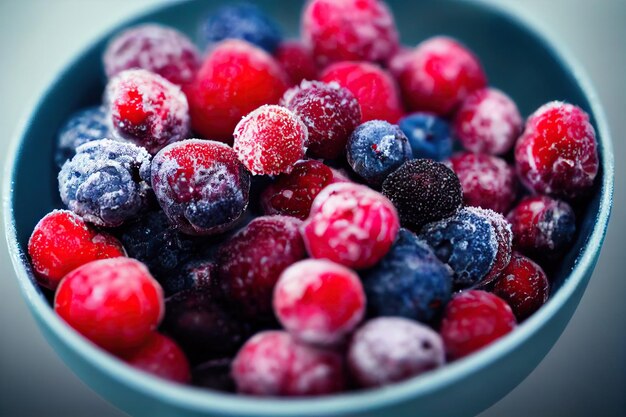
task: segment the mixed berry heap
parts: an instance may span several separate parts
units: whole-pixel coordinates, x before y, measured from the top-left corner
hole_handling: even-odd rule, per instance
[[[103,103],[72,115],[59,132],[57,151],[59,193],[66,209],[51,211],[36,226],[28,246],[34,275],[45,291],[54,291],[54,310],[88,340],[137,368],[169,380],[212,389],[267,396],[311,396],[386,385],[420,375],[479,350],[511,331],[548,301],[551,281],[540,265],[557,262],[576,237],[576,213],[590,192],[599,169],[595,133],[586,112],[572,104],[549,102],[524,121],[512,97],[490,86],[478,58],[459,41],[445,37],[428,38],[414,48],[401,47],[391,10],[380,0],[310,0],[302,13],[302,40],[283,40],[279,25],[253,5],[228,6],[205,18],[199,30],[204,55],[179,31],[151,24],[128,29],[111,41],[103,57],[108,80]]]

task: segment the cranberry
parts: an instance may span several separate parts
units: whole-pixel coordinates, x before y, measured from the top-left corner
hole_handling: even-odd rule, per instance
[[[318,69],[310,49],[298,40],[283,41],[278,47],[274,53],[274,57],[287,75],[290,81],[291,86],[297,85],[304,80],[313,80],[317,79],[318,73]]]

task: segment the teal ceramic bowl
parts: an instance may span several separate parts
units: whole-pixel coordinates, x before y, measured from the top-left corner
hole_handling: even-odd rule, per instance
[[[103,397],[130,414],[140,416],[316,416],[430,416],[471,416],[488,407],[509,392],[531,372],[558,339],[576,308],[590,278],[602,245],[611,209],[613,182],[613,153],[604,114],[594,92],[579,66],[525,23],[480,2],[441,0],[400,1],[387,0],[395,14],[404,42],[410,46],[429,36],[444,33],[458,38],[478,54],[486,69],[491,84],[509,93],[525,116],[547,101],[558,99],[576,103],[589,113],[598,134],[601,168],[593,195],[579,216],[579,234],[574,246],[554,273],[554,291],[548,303],[511,334],[478,353],[429,374],[379,390],[364,391],[313,399],[261,399],[225,394],[172,384],[134,370],[90,344],[58,318],[35,283],[25,252],[29,236],[38,220],[60,204],[52,155],[56,132],[67,117],[76,110],[100,102],[104,84],[100,57],[108,39],[104,38],[87,49],[64,70],[32,109],[15,138],[6,166],[4,197],[6,234],[17,277],[28,306],[48,341],[72,370]],[[125,26],[151,21],[173,26],[194,37],[199,17],[224,1],[174,3],[152,11],[113,30],[112,35]],[[280,22],[288,34],[296,35],[301,2],[264,0],[257,2]]]

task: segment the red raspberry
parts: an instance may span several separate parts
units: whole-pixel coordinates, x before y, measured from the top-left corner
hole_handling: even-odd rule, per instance
[[[495,295],[481,290],[468,290],[457,295],[447,304],[441,326],[440,332],[444,342],[448,358],[452,360],[458,359],[477,351],[510,332],[516,327],[516,319],[511,309],[507,303]]]
[[[475,91],[465,98],[455,116],[453,124],[454,133],[466,149],[473,152],[500,155],[507,153],[512,147],[522,130],[522,118],[516,105],[511,98],[499,90],[491,88],[486,88]]]
[[[319,79],[328,83],[334,81],[346,88],[356,97],[361,107],[362,117],[361,123],[372,120],[382,120],[392,123],[396,123],[403,113],[399,90],[394,80],[389,73],[373,64],[361,62],[341,62],[329,66],[322,73]]]
[[[68,210],[54,210],[39,221],[30,238],[28,245],[28,252],[31,259],[34,272],[39,284],[54,291],[64,276],[71,271],[78,267],[94,260],[125,256],[124,250],[120,242],[109,234],[100,233],[85,223],[79,216]]]
[[[412,111],[428,111],[440,115],[446,115],[453,111],[471,92],[486,86],[487,82],[486,76],[477,57],[473,53],[456,41],[450,38],[438,36],[422,42],[415,49],[410,60],[400,75],[399,80],[406,103]]]
[[[287,75],[291,86],[295,86],[304,80],[316,80],[318,75],[318,69],[310,49],[298,40],[289,40],[281,43],[274,53],[274,57]]]
[[[271,215],[276,214],[290,215],[303,220],[308,217],[313,200],[325,186],[337,182],[346,182],[347,180],[320,161],[311,160],[297,162],[290,174],[282,174],[277,177],[276,181],[268,186],[261,195],[261,205],[265,214]]]
[[[122,72],[110,80],[107,86],[105,99],[113,128],[112,132],[115,137],[129,140],[145,148],[153,155],[166,145],[186,138],[189,133],[189,109],[187,100],[180,88],[158,75],[142,69],[130,69]]]
[[[240,393],[264,396],[310,396],[328,394],[343,391],[345,387],[344,364],[342,358],[338,353],[313,347],[298,343],[294,338],[284,331],[265,331],[254,336],[242,347],[232,364],[232,375]]]
[[[358,275],[350,269],[326,260],[307,259],[294,264],[284,270],[275,286],[273,304],[277,317],[286,330],[299,340],[313,344],[332,345],[341,342],[361,321],[365,312],[365,294]]]
[[[475,206],[493,210],[500,213],[506,213],[516,198],[517,185],[514,169],[507,164],[503,159],[489,155],[464,152],[455,155],[448,160],[446,164],[456,173],[462,186],[464,203],[469,206]]]
[[[533,314],[538,309],[547,301],[550,290],[549,282],[545,273],[542,268],[530,259],[517,253],[514,253],[510,262],[494,286],[493,293],[500,297],[509,304],[518,321],[521,321]]]
[[[306,6],[302,16],[301,32],[304,40],[312,47],[314,55],[320,64],[324,65],[339,61],[368,61],[383,62],[399,48],[398,34],[392,13],[383,1],[375,0],[311,0]]]
[[[154,333],[146,342],[139,347],[121,355],[122,359],[133,367],[152,374],[161,378],[180,383],[186,383],[190,382],[191,376],[190,366],[185,355],[178,345],[171,339],[158,333]]]
[[[280,275],[288,266],[305,257],[305,251],[303,242],[299,232],[301,221],[292,217],[282,216],[266,216],[256,218],[229,240],[224,243],[218,253],[218,275],[227,300],[238,306],[240,311],[250,318],[257,318],[264,319],[270,317],[272,312],[272,297],[275,285]]]
[[[361,269],[373,266],[388,252],[400,228],[400,223],[396,209],[386,197],[365,186],[352,183],[337,183],[326,187],[318,195],[313,202],[309,218],[305,222],[302,228],[303,238],[309,254],[314,258],[325,258],[351,268]]]
[[[297,161],[303,158],[308,135],[306,126],[302,122],[299,117],[286,108],[276,105],[264,105],[249,114],[237,124],[234,134],[234,149],[239,159],[253,175],[276,175],[290,172]]]
[[[361,122],[361,109],[358,101],[348,89],[341,87],[336,83],[330,83],[303,81],[300,86],[287,90],[280,103],[299,116],[308,129],[308,145],[307,152],[311,157],[331,159],[336,158],[345,152],[346,143],[351,133]]]
[[[242,117],[262,105],[277,103],[287,87],[287,77],[273,57],[261,49],[241,40],[230,39],[216,44],[210,51],[192,83],[184,87],[188,98],[193,130],[207,138],[232,143],[233,130]]]
[[[557,197],[572,199],[584,195],[592,186],[598,171],[598,155],[594,127],[590,124],[588,115],[579,107],[569,104],[555,101],[544,105],[528,118],[524,132],[517,142],[515,148],[515,157],[518,175],[526,187],[532,191]]]
[[[92,261],[70,272],[58,287],[54,302],[54,309],[69,325],[95,344],[111,352],[120,352],[137,347],[144,343],[157,327],[164,315],[164,302],[162,289],[143,264],[131,258],[115,258]]]

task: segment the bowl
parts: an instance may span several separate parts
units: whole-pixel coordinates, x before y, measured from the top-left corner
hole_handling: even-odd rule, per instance
[[[508,393],[532,371],[558,339],[575,310],[591,276],[604,238],[612,204],[613,178],[613,153],[604,113],[589,82],[578,65],[531,27],[502,11],[481,2],[442,0],[423,0],[416,2],[387,0],[395,15],[404,43],[412,45],[429,36],[445,33],[459,39],[473,50],[483,62],[491,84],[505,91],[514,99],[525,116],[547,101],[558,99],[577,104],[589,113],[598,135],[601,168],[590,201],[579,213],[577,240],[562,262],[553,272],[553,295],[542,308],[510,334],[479,352],[428,374],[383,389],[355,392],[314,399],[266,399],[238,396],[173,384],[133,369],[91,344],[55,315],[45,295],[36,284],[26,253],[28,238],[39,219],[54,208],[60,207],[53,154],[56,133],[68,116],[78,109],[100,102],[105,81],[100,58],[109,38],[123,28],[142,22],[157,22],[178,28],[193,38],[200,17],[226,1],[176,3],[155,9],[116,28],[77,57],[56,79],[29,113],[14,139],[7,159],[4,189],[4,219],[9,249],[23,295],[41,330],[50,344],[70,368],[99,394],[131,415],[162,416],[345,416],[471,416],[483,410]],[[297,34],[301,2],[258,0],[258,4],[276,18],[288,34]]]

